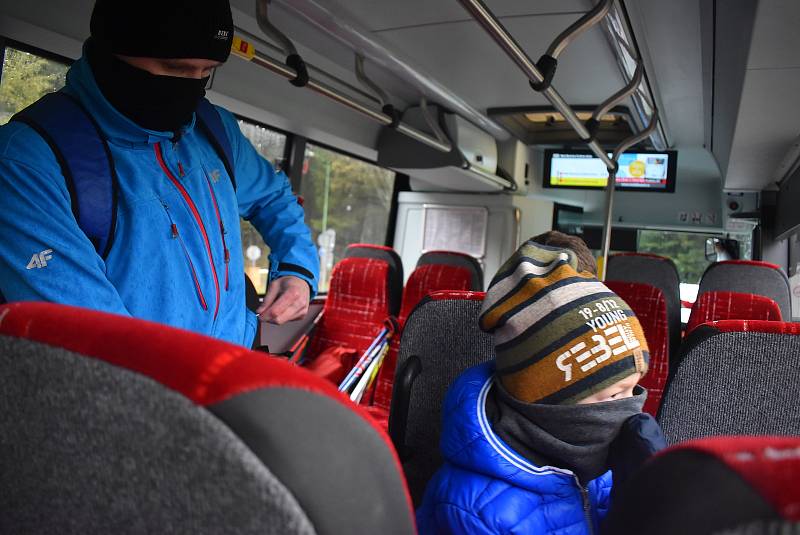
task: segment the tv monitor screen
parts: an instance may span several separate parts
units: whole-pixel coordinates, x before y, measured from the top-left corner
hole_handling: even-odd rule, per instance
[[[662,192],[675,192],[675,172],[677,161],[677,151],[637,151],[621,154],[619,161],[619,168],[616,178],[616,190]],[[545,153],[544,186],[552,188],[597,189],[605,188],[608,178],[608,173],[604,162],[587,151],[547,149]]]

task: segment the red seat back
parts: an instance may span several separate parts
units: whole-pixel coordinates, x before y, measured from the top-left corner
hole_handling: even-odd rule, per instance
[[[402,261],[399,255],[393,248],[386,246],[370,244],[351,244],[346,248],[345,258],[368,258],[385,261],[389,267],[387,278],[388,290],[388,304],[390,313],[396,317],[399,313],[401,303],[403,288],[404,274]]]
[[[417,267],[409,278],[404,289],[402,306],[399,319],[402,326],[411,312],[424,297],[433,292],[446,290],[463,291],[470,291],[472,287],[472,274],[467,268],[443,264],[425,264]]]
[[[722,436],[685,442],[663,451],[647,463],[628,481],[619,487],[615,484],[613,505],[604,523],[604,533],[646,533],[650,535],[729,533],[745,534],[795,533],[800,519],[800,486],[796,484],[800,476],[800,438],[767,436]]]
[[[669,335],[666,302],[662,291],[656,287],[644,284],[613,281],[606,281],[606,286],[622,298],[631,308],[639,320],[647,340],[650,356],[649,368],[647,373],[640,383],[643,387],[648,389],[648,396],[643,411],[655,416],[659,408],[669,373]]]
[[[731,291],[768,297],[777,303],[780,309],[782,317],[788,320],[792,318],[790,285],[784,270],[777,265],[762,261],[740,260],[730,260],[711,264],[706,270],[701,278],[698,293],[698,297],[709,291]]]
[[[385,261],[368,258],[345,258],[334,267],[328,295],[325,304],[322,317],[309,344],[307,355],[312,358],[328,347],[339,345],[351,347],[360,353],[366,350],[381,328],[384,322],[390,315],[388,293],[388,277],[389,267]]]
[[[734,292],[716,291],[709,291],[700,295],[693,306],[690,318],[687,327],[687,334],[701,324],[713,321],[726,320],[752,320],[783,321],[779,305],[772,299],[764,296]]]

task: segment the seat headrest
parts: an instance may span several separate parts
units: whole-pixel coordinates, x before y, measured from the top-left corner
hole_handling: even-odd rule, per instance
[[[471,274],[471,286],[468,290],[475,291],[483,291],[483,271],[479,261],[470,255],[462,253],[450,251],[430,251],[422,254],[417,263],[417,267],[434,264],[446,265],[469,270]]]
[[[388,281],[390,313],[395,316],[399,314],[401,303],[404,279],[404,274],[402,260],[396,251],[390,247],[370,244],[351,244],[346,248],[345,258],[368,258],[385,261],[389,267]]]
[[[43,347],[48,346],[143,376],[189,400],[200,411],[222,423],[290,491],[317,533],[369,532],[406,534],[414,532],[413,512],[397,457],[385,432],[331,384],[298,367],[283,361],[211,338],[149,322],[72,307],[43,303],[16,303],[0,307],[0,338],[29,340]],[[220,504],[197,504],[203,507],[224,507]],[[81,408],[91,418],[92,411]]]
[[[800,487],[796,483],[800,475],[800,437],[717,437],[687,442],[665,450],[650,461],[630,480],[615,489],[614,502],[604,525],[604,533],[693,534],[717,533],[755,524],[782,525],[800,521]]]

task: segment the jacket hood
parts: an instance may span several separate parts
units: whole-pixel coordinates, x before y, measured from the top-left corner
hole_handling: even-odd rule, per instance
[[[96,121],[100,129],[109,141],[117,144],[134,148],[145,148],[152,144],[171,140],[175,135],[171,132],[163,132],[146,129],[138,125],[115,109],[103,94],[97,84],[88,59],[87,43],[84,43],[82,57],[73,64],[67,73],[65,91],[78,99]],[[182,135],[188,134],[194,129],[196,118],[194,115],[191,122],[184,127]]]
[[[469,369],[461,375],[451,387],[446,397],[444,407],[444,421],[441,439],[441,450],[445,458],[453,465],[497,479],[505,480],[515,485],[535,492],[556,494],[574,492],[578,480],[570,470],[549,466],[537,466],[518,454],[493,431],[486,413],[486,398],[494,383],[494,362],[488,362]]]

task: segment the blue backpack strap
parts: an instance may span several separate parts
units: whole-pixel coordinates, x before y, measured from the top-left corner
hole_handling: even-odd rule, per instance
[[[60,91],[45,96],[14,116],[12,120],[20,122],[32,128],[48,143],[60,166],[70,194],[73,214],[79,226],[93,244],[98,254],[105,259],[112,246],[116,221],[118,182],[110,150],[95,121],[75,98]]]
[[[197,124],[209,140],[222,161],[235,189],[236,189],[236,182],[234,172],[234,161],[232,149],[229,138],[225,130],[220,114],[207,98],[201,99],[196,111]]]

